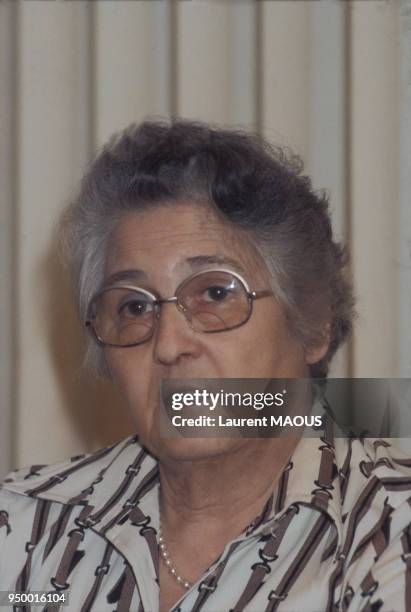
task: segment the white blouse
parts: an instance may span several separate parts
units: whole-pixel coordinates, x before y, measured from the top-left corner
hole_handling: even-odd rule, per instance
[[[172,608],[173,612],[258,612],[278,610],[292,612],[411,610],[411,459],[394,446],[395,440],[334,438],[331,425],[321,439],[302,438],[268,502],[253,525],[228,544],[207,571]],[[85,612],[157,612],[159,608],[158,551],[157,533],[159,525],[158,491],[159,481],[157,462],[139,443],[137,436],[131,436],[112,446],[53,465],[36,465],[11,472],[4,481],[0,493],[0,591],[45,591],[68,596],[68,606],[44,605],[34,610]]]

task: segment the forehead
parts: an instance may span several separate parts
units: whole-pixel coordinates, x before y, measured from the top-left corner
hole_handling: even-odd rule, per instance
[[[204,267],[214,258],[216,264],[228,265],[239,270],[252,270],[256,261],[256,254],[251,242],[242,230],[223,222],[206,206],[187,203],[174,203],[170,205],[158,206],[149,210],[128,213],[119,221],[109,243],[106,266],[106,277],[125,269],[139,268],[150,274],[162,273],[166,275],[177,271],[188,272],[194,267]]]

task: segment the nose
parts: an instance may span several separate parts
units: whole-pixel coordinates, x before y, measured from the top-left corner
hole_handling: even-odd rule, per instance
[[[183,358],[191,357],[195,357],[199,354],[200,348],[200,341],[197,333],[191,327],[189,321],[176,302],[166,303],[161,304],[159,316],[154,334],[154,347],[153,351],[154,361],[159,364],[166,365],[174,365]]]

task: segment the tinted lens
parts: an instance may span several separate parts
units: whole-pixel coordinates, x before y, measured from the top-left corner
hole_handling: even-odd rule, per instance
[[[112,288],[102,293],[93,303],[91,309],[91,317],[93,329],[100,340],[108,344],[119,346],[125,346],[135,344],[143,341],[150,336],[153,326],[155,315],[155,309],[151,297],[145,293],[124,288]]]
[[[229,273],[223,272],[206,272],[195,277],[182,286],[178,296],[179,302],[184,308],[193,327],[200,331],[221,331],[231,329],[245,322],[249,316],[250,310],[250,302],[246,290],[241,281]]]

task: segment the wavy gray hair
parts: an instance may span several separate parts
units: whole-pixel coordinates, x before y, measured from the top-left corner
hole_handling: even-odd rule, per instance
[[[303,164],[299,157],[279,147],[273,146],[257,135],[238,130],[225,129],[197,122],[178,120],[170,123],[163,121],[147,121],[139,125],[133,124],[110,139],[87,168],[76,196],[63,213],[59,227],[63,257],[71,273],[80,320],[85,321],[91,297],[104,284],[104,270],[109,239],[120,219],[128,213],[183,200],[209,206],[221,219],[246,232],[271,271],[273,289],[284,306],[291,331],[305,348],[321,344],[328,333],[330,347],[322,360],[310,366],[311,377],[326,377],[331,359],[338,348],[351,335],[354,313],[354,302],[352,285],[348,272],[348,257],[346,248],[333,240],[326,193],[313,191],[310,179],[302,174]],[[102,349],[89,337],[84,364],[95,368],[100,375],[109,376]]]

